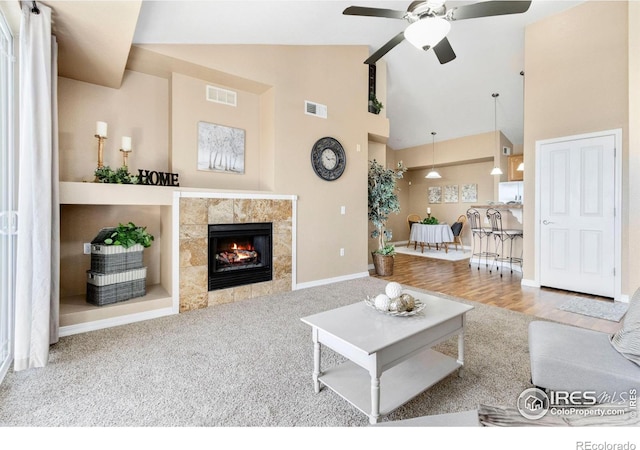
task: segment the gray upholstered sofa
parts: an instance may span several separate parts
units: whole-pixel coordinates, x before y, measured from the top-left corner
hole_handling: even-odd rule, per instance
[[[640,389],[640,288],[632,298],[621,329],[613,335],[552,322],[536,321],[529,323],[529,345],[532,383],[538,387],[556,391],[595,391],[612,395]]]
[[[554,322],[534,321],[529,324],[529,342],[531,382],[538,387],[556,391],[596,391],[599,396],[604,392],[610,397],[600,397],[600,402],[606,403],[627,400],[633,389],[640,392],[640,288],[632,298],[621,329],[613,335]],[[480,405],[479,409],[447,414],[420,417],[392,422],[383,422],[376,426],[505,426],[532,425],[513,407],[495,407]],[[597,425],[638,425],[638,417],[632,416],[630,420],[626,417],[614,418],[596,416],[595,419],[580,415],[576,418],[549,417],[536,421],[536,425],[564,426]]]

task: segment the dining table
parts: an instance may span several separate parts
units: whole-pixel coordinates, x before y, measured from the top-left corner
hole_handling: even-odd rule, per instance
[[[448,244],[453,243],[454,237],[450,225],[444,223],[442,224],[430,224],[414,223],[411,228],[410,241],[415,242],[414,249],[420,244],[423,253],[425,245],[429,247],[432,243],[439,250],[440,246],[444,247],[446,253],[448,253]]]

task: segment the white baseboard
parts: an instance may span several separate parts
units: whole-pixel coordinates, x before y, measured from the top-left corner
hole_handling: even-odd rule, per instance
[[[540,284],[535,280],[526,279],[522,279],[521,281],[521,285],[523,286],[539,288],[540,286]]]
[[[319,286],[330,284],[338,282],[351,280],[360,278],[369,277],[369,272],[359,272],[361,273],[356,273],[342,276],[324,279],[301,283],[296,284],[293,290],[297,290],[302,289]]]
[[[164,308],[156,310],[149,311],[111,318],[82,323],[74,325],[62,326],[59,330],[59,336],[63,337],[81,333],[103,329],[142,321],[177,314],[172,308]]]
[[[625,294],[621,294],[621,295],[613,300],[624,303],[629,303],[630,301],[629,295]]]

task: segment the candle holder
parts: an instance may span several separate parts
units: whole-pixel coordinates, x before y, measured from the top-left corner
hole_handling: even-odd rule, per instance
[[[133,150],[129,149],[127,150],[123,149],[120,149],[120,153],[121,151],[123,154],[123,167],[128,167],[128,159],[129,153]]]
[[[103,164],[104,142],[107,138],[106,136],[101,136],[97,134],[95,136],[98,140],[98,157],[97,168],[101,168],[105,166]]]

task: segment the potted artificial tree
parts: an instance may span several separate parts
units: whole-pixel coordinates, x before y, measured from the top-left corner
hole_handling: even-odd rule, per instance
[[[386,169],[375,160],[369,162],[368,181],[368,217],[374,226],[371,237],[378,239],[378,248],[372,254],[376,274],[383,276],[392,275],[395,250],[394,246],[388,242],[391,238],[390,231],[386,229],[386,223],[391,213],[400,211],[400,205],[397,194],[397,180],[403,177],[403,173],[407,170],[400,161],[395,169]]]

